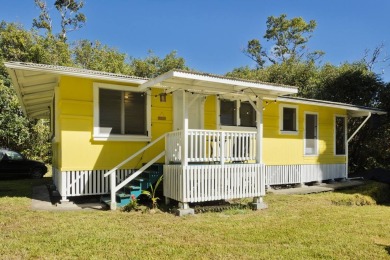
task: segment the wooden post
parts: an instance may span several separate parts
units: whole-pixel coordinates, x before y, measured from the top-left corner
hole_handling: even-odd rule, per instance
[[[223,167],[225,160],[225,155],[226,157],[225,152],[225,132],[221,132],[220,137],[220,163]]]
[[[182,100],[183,118],[183,123],[182,130],[183,134],[182,141],[182,164],[183,166],[187,166],[188,164],[188,108],[186,105],[186,94],[184,90],[182,90],[182,94],[183,96]]]
[[[67,198],[68,189],[66,179],[67,179],[66,176],[68,173],[66,172],[59,171],[59,177],[61,181],[60,185],[61,187],[61,192],[60,190],[61,198],[61,203],[68,202],[70,201]]]
[[[263,131],[263,103],[262,105],[263,100],[259,97],[258,99],[257,97],[257,101],[256,108],[257,106],[256,113],[257,130],[256,143],[256,162],[260,164],[262,164],[262,156],[263,152],[262,151]]]
[[[110,176],[110,186],[111,198],[110,209],[112,210],[116,210],[117,205],[116,202],[116,171],[114,171]]]

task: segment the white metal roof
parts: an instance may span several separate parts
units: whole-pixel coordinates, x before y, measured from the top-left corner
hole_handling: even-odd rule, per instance
[[[28,117],[35,118],[48,118],[50,114],[50,107],[54,93],[54,89],[58,84],[61,76],[71,76],[118,82],[135,84],[139,85],[147,81],[147,79],[131,76],[117,74],[69,67],[31,63],[19,62],[4,62],[5,65],[11,78],[23,110]]]
[[[290,97],[285,96],[281,97],[278,97],[274,100],[285,102],[303,104],[319,106],[325,107],[329,107],[343,109],[347,110],[349,115],[353,117],[358,117],[367,116],[369,113],[381,115],[387,114],[385,111],[378,109],[368,107],[352,105],[350,104],[335,102],[321,100],[301,98],[297,97]]]
[[[216,75],[178,70],[172,70],[153,79],[149,79],[111,73],[69,67],[19,62],[4,62],[12,80],[23,109],[26,115],[32,118],[48,118],[50,114],[49,108],[52,104],[52,100],[54,93],[54,89],[58,84],[61,76],[63,75],[122,83],[126,83],[139,85],[140,90],[145,90],[152,87],[159,87],[171,91],[182,89],[190,92],[199,93],[221,95],[228,95],[259,96],[264,98],[287,102],[308,104],[346,109],[351,116],[365,116],[370,113],[377,114],[387,114],[384,111],[372,108],[357,106],[342,103],[283,96],[290,94],[294,94],[298,92],[297,87],[239,79],[230,78]]]
[[[232,78],[209,74],[185,71],[177,70],[172,70],[161,75],[144,83],[139,87],[142,89],[146,89],[152,87],[159,87],[167,89],[167,91],[174,91],[178,89],[182,89],[187,91],[206,94],[231,95],[235,95],[239,94],[252,96],[255,95],[265,97],[275,97],[288,94],[294,94],[298,92],[297,87],[260,82]]]

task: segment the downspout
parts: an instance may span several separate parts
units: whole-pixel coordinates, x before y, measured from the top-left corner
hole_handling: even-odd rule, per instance
[[[345,176],[346,180],[354,179],[356,178],[348,178],[348,169],[349,165],[348,160],[349,162],[349,148],[348,150],[349,144],[350,142],[353,138],[367,122],[370,118],[372,114],[373,113],[369,112],[367,117],[366,118],[361,124],[349,138],[347,139],[346,144],[346,172]]]

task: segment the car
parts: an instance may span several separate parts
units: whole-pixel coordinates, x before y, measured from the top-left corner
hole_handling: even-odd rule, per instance
[[[42,178],[47,172],[47,168],[43,162],[36,161],[34,160],[30,160],[26,158],[21,154],[15,151],[7,149],[0,149],[0,176],[12,176],[12,177],[29,175],[32,178]]]

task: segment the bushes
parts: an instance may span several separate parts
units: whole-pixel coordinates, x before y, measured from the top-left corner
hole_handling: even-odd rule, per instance
[[[350,191],[347,191],[345,195],[332,199],[332,204],[346,206],[356,206],[373,205],[386,203],[390,203],[390,185],[382,183],[376,182],[368,182],[367,185],[362,186],[357,188]]]

